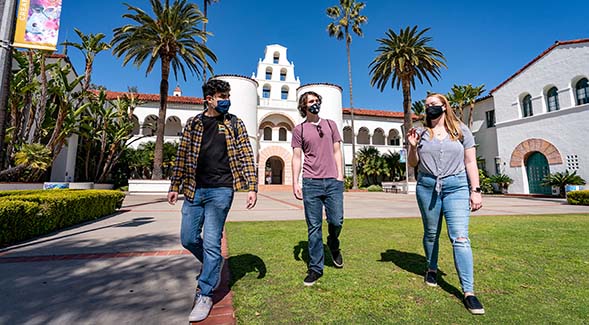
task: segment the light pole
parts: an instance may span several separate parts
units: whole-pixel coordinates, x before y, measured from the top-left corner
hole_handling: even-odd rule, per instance
[[[16,0],[5,0],[0,2],[0,12],[1,16],[0,25],[0,170],[2,169],[4,161],[4,145],[6,117],[11,69],[12,57],[12,47],[11,45],[14,33],[16,10]]]

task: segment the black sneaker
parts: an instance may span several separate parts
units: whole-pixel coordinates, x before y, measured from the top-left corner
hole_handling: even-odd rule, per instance
[[[338,268],[343,268],[344,264],[343,261],[343,257],[340,250],[336,250],[338,251],[331,251],[332,261],[335,267]]]
[[[425,275],[424,277],[424,281],[426,285],[434,287],[438,286],[437,285],[437,272],[428,270]]]
[[[304,280],[304,285],[307,286],[311,286],[315,284],[315,282],[323,275],[311,270],[309,270],[307,275]]]
[[[464,298],[464,304],[467,309],[471,314],[478,315],[483,315],[485,312],[483,307],[479,300],[474,295],[470,295],[465,297]]]

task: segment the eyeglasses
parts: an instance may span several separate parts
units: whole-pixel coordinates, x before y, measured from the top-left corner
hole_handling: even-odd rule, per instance
[[[318,133],[321,138],[325,135],[324,134],[320,125],[315,126],[317,127],[317,129]]]

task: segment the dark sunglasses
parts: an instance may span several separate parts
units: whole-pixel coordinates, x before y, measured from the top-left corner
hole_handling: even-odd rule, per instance
[[[317,127],[317,129],[318,133],[321,138],[325,135],[324,134],[320,125],[315,126]]]

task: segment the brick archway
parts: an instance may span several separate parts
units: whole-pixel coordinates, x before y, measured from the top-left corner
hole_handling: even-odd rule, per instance
[[[522,167],[526,159],[534,152],[539,152],[543,154],[547,159],[549,165],[562,164],[563,162],[562,157],[558,149],[554,145],[547,141],[543,139],[531,138],[533,139],[528,139],[520,143],[513,151],[511,155],[510,163],[510,167]]]
[[[279,157],[283,160],[284,164],[282,179],[284,185],[292,185],[292,175],[291,171],[292,169],[291,164],[292,156],[291,152],[282,147],[278,146],[272,146],[264,149],[259,152],[258,175],[259,175],[258,179],[259,185],[264,185],[265,166],[268,159],[275,156]]]

